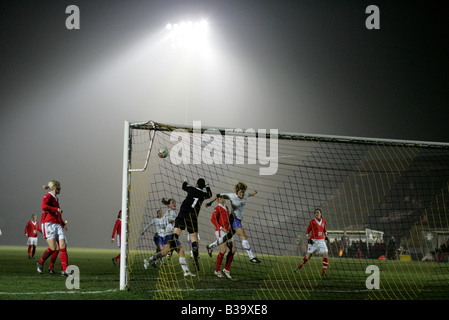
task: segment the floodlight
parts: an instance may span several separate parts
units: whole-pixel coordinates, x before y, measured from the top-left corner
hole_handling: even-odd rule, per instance
[[[169,40],[173,48],[184,48],[192,50],[203,50],[207,46],[208,30],[208,24],[207,20],[203,20],[197,21],[182,21],[175,23],[169,23],[165,26],[168,33]]]

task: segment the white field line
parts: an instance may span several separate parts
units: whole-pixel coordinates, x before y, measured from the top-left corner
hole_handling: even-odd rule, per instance
[[[110,290],[92,291],[82,291],[76,290],[58,291],[38,292],[0,292],[0,295],[36,295],[43,294],[47,295],[52,294],[76,294],[74,293],[81,294],[95,294],[118,291],[120,289],[108,289]]]

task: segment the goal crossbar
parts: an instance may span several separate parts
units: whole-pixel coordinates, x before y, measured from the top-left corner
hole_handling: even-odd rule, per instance
[[[412,147],[428,147],[449,148],[449,143],[443,142],[412,140],[391,139],[379,138],[360,137],[337,135],[327,135],[306,133],[284,132],[278,132],[277,137],[279,139],[294,140],[308,140],[319,139],[320,141],[331,142],[356,143],[369,144],[385,144]],[[244,132],[235,131],[242,129],[232,128],[216,127],[200,125],[197,129],[193,126],[178,124],[164,124],[152,121],[145,122],[129,122],[129,128],[133,129],[162,131],[171,131],[175,128],[184,130],[190,133],[198,132],[202,134],[207,131],[208,134],[220,133],[221,134],[233,134],[238,135]],[[271,133],[267,132],[264,136],[269,138]],[[256,130],[253,134],[257,137],[258,134]]]

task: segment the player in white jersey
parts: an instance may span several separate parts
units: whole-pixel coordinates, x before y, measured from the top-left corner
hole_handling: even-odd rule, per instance
[[[163,217],[164,220],[165,218],[166,226],[165,230],[166,238],[166,243],[170,243],[169,242],[173,237],[175,222],[177,216],[176,207],[176,202],[174,199],[170,199],[166,200],[164,197],[161,202],[169,207],[168,208],[165,213]],[[169,259],[170,261],[174,248],[170,248],[170,249],[167,254],[168,261]]]
[[[169,207],[168,208],[165,214],[162,218],[164,220],[165,226],[164,232],[165,234],[165,244],[163,250],[157,253],[148,259],[144,259],[144,267],[147,268],[149,263],[152,263],[157,260],[167,256],[171,249],[177,251],[179,255],[179,261],[183,270],[185,276],[196,276],[190,272],[186,261],[185,254],[180,242],[176,239],[174,239],[174,222],[177,216],[176,210],[176,201],[173,199],[166,200],[164,197],[161,202]],[[172,246],[169,244],[173,241],[177,241],[177,246]]]
[[[165,221],[166,228],[165,229],[165,233],[166,235],[173,234],[175,220],[177,216],[177,212],[175,210],[176,206],[176,202],[173,198],[168,200],[162,199],[162,202],[168,206],[168,208],[165,213],[163,217]]]
[[[157,218],[152,219],[150,223],[146,225],[143,231],[142,232],[142,236],[146,231],[147,229],[153,225],[155,225],[156,229],[156,233],[159,237],[164,238],[165,236],[165,226],[166,228],[165,219],[163,219],[163,217],[164,215],[162,210],[158,210],[157,213]]]
[[[155,252],[159,252],[162,251],[166,243],[165,242],[165,236],[166,220],[163,218],[164,214],[162,210],[158,210],[157,213],[157,217],[152,219],[145,227],[142,232],[142,236],[150,227],[154,225],[156,229],[156,231],[153,240],[157,247],[157,251]],[[148,266],[147,259],[144,259],[144,266],[146,270]],[[162,265],[162,258],[159,260]],[[154,261],[153,266],[157,267]]]
[[[231,204],[232,211],[230,217],[231,227],[229,231],[223,238],[217,240],[210,244],[206,246],[209,256],[212,256],[212,249],[221,244],[227,241],[232,238],[235,233],[237,233],[242,241],[242,246],[245,250],[249,257],[251,262],[256,263],[260,263],[259,259],[255,257],[248,240],[248,237],[245,232],[242,225],[242,221],[244,216],[244,208],[247,202],[247,199],[257,194],[257,191],[252,191],[254,192],[246,194],[247,186],[244,182],[239,182],[235,187],[235,193],[219,193],[225,199],[229,199]],[[213,202],[217,199],[216,195],[210,202],[206,204],[207,207],[211,206]]]

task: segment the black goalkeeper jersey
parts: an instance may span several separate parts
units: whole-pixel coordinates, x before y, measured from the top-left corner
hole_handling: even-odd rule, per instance
[[[181,205],[179,216],[186,218],[197,218],[201,208],[201,206],[204,200],[211,198],[212,192],[209,186],[206,186],[206,192],[196,187],[189,186],[187,182],[183,182],[182,189],[187,192],[187,196]]]

